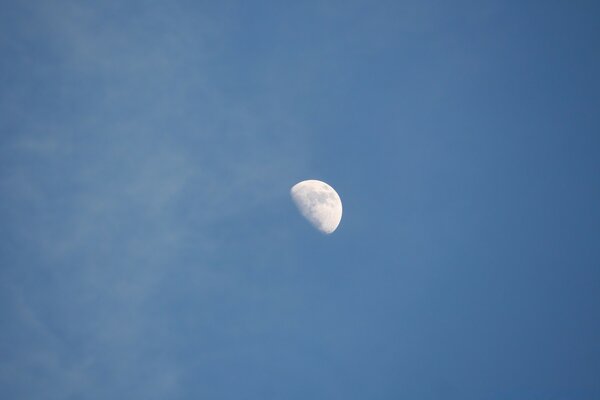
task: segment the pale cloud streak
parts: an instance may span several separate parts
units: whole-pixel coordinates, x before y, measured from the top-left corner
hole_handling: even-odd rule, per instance
[[[40,86],[48,93],[30,108],[31,118],[21,111],[4,122],[1,180],[4,233],[30,253],[11,250],[23,258],[22,264],[7,266],[2,272],[7,307],[12,309],[11,327],[2,340],[21,343],[12,351],[4,351],[0,361],[0,383],[15,395],[35,397],[44,390],[49,399],[83,395],[87,398],[114,398],[115,393],[148,399],[177,396],[182,370],[168,350],[160,351],[161,342],[170,335],[168,322],[157,317],[165,306],[161,294],[172,274],[188,274],[197,291],[195,302],[210,298],[220,286],[244,292],[244,280],[232,280],[228,272],[214,269],[229,242],[215,233],[215,227],[252,209],[287,200],[287,182],[307,161],[303,143],[285,134],[301,128],[293,112],[280,103],[275,113],[263,106],[277,102],[276,93],[230,95],[223,90],[225,82],[214,63],[229,33],[209,17],[191,20],[181,9],[144,7],[138,10],[107,7],[99,9],[79,4],[59,8],[49,4],[29,10],[35,36],[44,36],[50,60],[21,60],[25,68],[41,77],[40,81],[21,80],[7,88],[15,110],[25,110]],[[28,387],[24,379],[38,369],[45,378]],[[192,247],[199,255],[187,260],[194,268],[178,269]],[[286,237],[267,231],[260,233],[281,242]],[[200,320],[200,326],[210,326],[210,322]],[[38,345],[25,345],[34,338]]]

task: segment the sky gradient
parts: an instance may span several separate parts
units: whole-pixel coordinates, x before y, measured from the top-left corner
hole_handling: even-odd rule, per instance
[[[13,399],[589,399],[600,397],[600,79],[600,7],[593,2],[441,1],[230,1],[114,2],[64,1],[0,2],[0,398]],[[322,235],[301,218],[289,196],[289,188],[304,179],[325,180],[339,192],[345,211],[340,225],[331,236]]]

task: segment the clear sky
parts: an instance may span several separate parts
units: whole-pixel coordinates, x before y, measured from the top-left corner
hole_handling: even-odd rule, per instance
[[[595,1],[319,1],[1,1],[0,6],[0,399],[600,399],[600,8]],[[345,212],[337,232],[322,236],[299,216],[289,196],[289,187],[304,179],[322,179],[339,191]]]

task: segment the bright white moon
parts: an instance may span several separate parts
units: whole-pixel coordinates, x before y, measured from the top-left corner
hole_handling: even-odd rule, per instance
[[[314,227],[324,233],[329,234],[336,230],[341,220],[342,214],[342,205],[340,197],[334,189],[326,183],[318,180],[305,180],[294,185],[290,191],[291,197],[301,213]]]

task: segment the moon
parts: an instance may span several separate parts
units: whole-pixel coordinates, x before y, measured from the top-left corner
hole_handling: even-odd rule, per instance
[[[290,191],[291,196],[300,213],[317,229],[326,234],[330,234],[335,231],[341,221],[342,213],[342,203],[338,194],[331,186],[324,182],[317,180],[305,180],[294,185]]]

